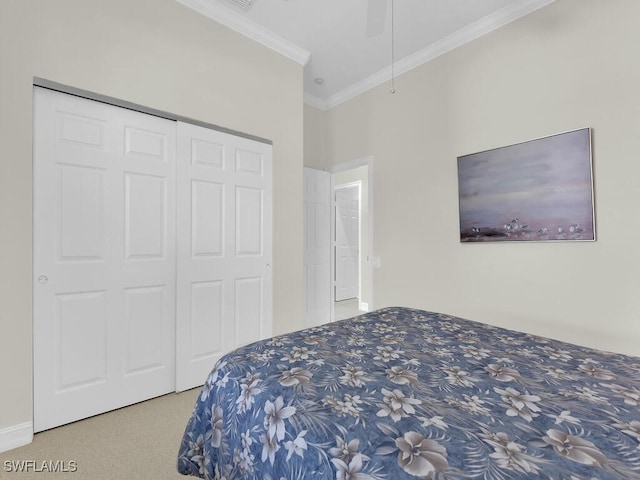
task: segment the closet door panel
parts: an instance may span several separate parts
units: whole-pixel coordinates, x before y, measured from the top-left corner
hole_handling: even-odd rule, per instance
[[[178,391],[202,385],[217,360],[225,353],[245,343],[270,336],[271,332],[271,146],[209,129],[178,122],[178,238],[176,387]]]
[[[36,87],[34,96],[34,430],[40,431],[173,391],[175,382],[175,122]]]

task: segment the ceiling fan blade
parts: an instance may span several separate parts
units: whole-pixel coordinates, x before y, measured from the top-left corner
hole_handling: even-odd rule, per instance
[[[379,35],[384,32],[386,20],[388,0],[368,0],[367,19],[367,37],[371,37]]]

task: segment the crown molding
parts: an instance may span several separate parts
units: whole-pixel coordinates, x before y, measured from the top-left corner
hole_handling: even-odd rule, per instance
[[[505,7],[492,14],[485,17],[425,48],[396,62],[395,67],[395,76],[401,75],[440,56],[481,37],[539,9],[557,1],[555,0],[530,0]],[[314,106],[321,105],[316,107],[326,110],[337,106],[390,80],[393,71],[390,66],[377,72],[363,80],[344,89],[330,96],[325,100],[319,99]]]
[[[179,3],[263,45],[281,54],[303,66],[307,64],[311,56],[310,52],[303,49],[263,27],[239,14],[229,8],[209,0],[175,0]]]

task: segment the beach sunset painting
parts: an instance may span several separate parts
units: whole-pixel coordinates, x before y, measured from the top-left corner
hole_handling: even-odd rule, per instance
[[[590,127],[516,144],[458,157],[459,210],[460,214],[460,242],[519,241],[595,241],[595,230]]]

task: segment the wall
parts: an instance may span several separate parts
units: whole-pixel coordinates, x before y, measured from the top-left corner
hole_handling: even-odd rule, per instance
[[[637,27],[640,5],[636,0],[561,0],[398,77],[393,96],[386,84],[326,112],[327,166],[371,154],[375,159],[375,216],[374,255],[381,257],[382,268],[375,271],[374,290],[376,306],[403,305],[439,311],[599,348],[640,355],[640,249],[636,243],[640,235],[640,203],[638,143],[640,136],[640,31]],[[584,127],[592,126],[597,234],[597,242],[459,244],[456,156]]]
[[[0,142],[4,156],[0,164],[0,218],[2,246],[0,251],[0,376],[3,385],[0,397],[0,430],[30,422],[32,417],[32,84],[34,76],[270,139],[274,147],[274,328],[276,334],[302,327],[302,173],[303,133],[302,66],[194,12],[172,0],[22,0],[2,2],[0,8]]]
[[[322,111],[305,104],[304,107],[304,166],[321,170],[323,170],[326,163],[326,114]]]

